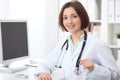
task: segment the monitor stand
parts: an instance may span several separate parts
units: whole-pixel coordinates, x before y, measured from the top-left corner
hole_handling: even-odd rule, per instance
[[[28,68],[28,67],[23,65],[21,66],[8,65],[3,65],[1,66],[0,67],[0,72],[8,73],[12,73],[24,70]]]

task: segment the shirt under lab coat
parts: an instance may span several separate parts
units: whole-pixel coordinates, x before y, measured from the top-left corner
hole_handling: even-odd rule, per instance
[[[120,78],[120,72],[113,57],[111,50],[104,42],[100,40],[95,37],[90,33],[88,31],[87,36],[87,40],[86,45],[83,51],[81,59],[91,58],[94,64],[94,69],[91,73],[88,69],[84,69],[83,65],[79,65],[81,66],[79,67],[81,72],[80,75],[76,75],[74,72],[77,59],[80,53],[83,42],[83,40],[81,41],[74,51],[73,55],[72,53],[71,55],[71,49],[69,45],[67,52],[65,52],[66,44],[63,49],[64,50],[61,50],[62,44],[63,46],[64,41],[60,42],[56,47],[47,57],[37,68],[37,69],[36,73],[47,72],[48,74],[52,74],[53,70],[54,71],[56,63],[57,64],[59,64],[59,61],[61,54],[64,54],[64,59],[63,57],[62,63],[60,63],[62,67],[61,70],[63,70],[63,72],[64,80],[119,80]],[[68,41],[68,42],[70,46],[70,41]]]

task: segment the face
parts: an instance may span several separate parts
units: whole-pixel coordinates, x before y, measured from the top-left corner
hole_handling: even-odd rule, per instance
[[[63,12],[63,24],[68,31],[69,32],[71,33],[75,33],[81,30],[81,22],[80,18],[77,13],[73,7],[67,7],[69,8],[65,8]]]

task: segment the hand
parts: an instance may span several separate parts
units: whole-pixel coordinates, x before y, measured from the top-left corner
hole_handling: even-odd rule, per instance
[[[52,80],[51,76],[47,73],[40,73],[39,77],[38,75],[38,80]]]
[[[80,66],[82,63],[85,69],[89,69],[91,72],[94,68],[94,64],[90,58],[86,58],[88,59],[81,59],[80,62]]]

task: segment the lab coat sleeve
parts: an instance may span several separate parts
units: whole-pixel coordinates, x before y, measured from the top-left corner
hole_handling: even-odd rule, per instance
[[[88,78],[89,76],[89,80],[119,80],[120,78],[120,72],[117,65],[116,64],[114,59],[112,55],[111,49],[106,45],[102,43],[98,43],[100,44],[96,46],[95,49],[96,50],[98,51],[96,51],[97,57],[100,63],[98,64],[99,63],[94,63],[94,70],[93,71],[89,73]]]
[[[36,70],[35,75],[36,76],[37,76],[41,73],[44,72],[50,74],[51,74],[54,69],[55,66],[59,58],[61,51],[61,47],[59,43],[55,48],[56,49],[52,49],[54,50],[50,53],[48,55],[43,62],[39,64]]]

